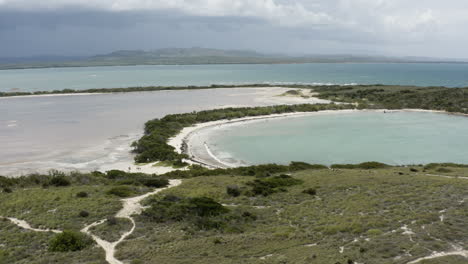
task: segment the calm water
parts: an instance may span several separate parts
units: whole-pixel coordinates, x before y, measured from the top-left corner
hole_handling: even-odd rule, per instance
[[[266,105],[271,104],[271,92],[260,89],[212,89],[210,90],[176,91],[142,92],[121,94],[102,94],[77,96],[27,97],[4,98],[0,100],[0,175],[16,175],[38,171],[43,172],[50,169],[71,170],[75,169],[90,170],[101,169],[109,165],[133,160],[130,154],[130,144],[141,136],[144,123],[151,119],[161,117],[171,113],[179,113],[216,108],[228,105],[240,106]],[[280,94],[288,89],[275,89]]]
[[[468,64],[287,64],[285,65],[210,65],[174,66],[127,66],[105,67],[71,68],[32,69],[24,70],[6,70],[0,71],[0,91],[27,91],[73,89],[105,88],[139,86],[169,86],[225,84],[266,83],[349,84],[392,84],[426,86],[442,86],[455,87],[468,86]]]
[[[366,112],[364,113],[330,114],[263,121],[231,126],[219,129],[215,129],[208,142],[210,149],[218,158],[229,163],[242,162],[246,164],[257,164],[273,162],[282,164],[292,161],[302,161],[329,165],[335,163],[356,163],[368,161],[377,161],[395,165],[410,164],[424,164],[432,162],[445,162],[468,163],[468,117],[429,113],[382,113]]]

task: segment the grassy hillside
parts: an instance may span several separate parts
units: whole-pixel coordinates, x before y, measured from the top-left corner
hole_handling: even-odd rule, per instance
[[[180,186],[163,192],[144,201],[147,208],[142,215],[136,217],[137,230],[118,249],[117,258],[129,263],[247,263],[403,263],[438,252],[452,250],[454,245],[466,248],[468,244],[468,200],[468,180],[460,177],[468,177],[468,168],[449,164],[435,164],[424,167],[384,167],[380,169],[326,169],[290,170],[288,177],[283,172],[259,174],[225,175],[192,177],[185,179]],[[143,183],[147,176],[114,172],[106,174],[76,174],[69,178],[71,185],[59,186],[48,184],[54,176],[36,176],[15,181],[0,180],[3,190],[0,194],[0,211],[3,217],[14,217],[28,221],[34,227],[77,230],[97,219],[111,218],[120,207],[119,197],[108,191],[113,188],[124,185],[135,189],[135,194],[149,190]],[[7,220],[0,220],[0,263],[105,263],[103,252],[96,246],[73,252],[52,252],[47,249],[54,234],[33,232],[18,228]],[[129,229],[128,222],[118,220],[113,226],[104,225],[91,231],[111,240],[116,240],[115,234]],[[420,263],[468,263],[463,257],[451,256]],[[82,209],[89,213],[88,217],[79,216]],[[87,197],[79,196],[79,192],[87,192]],[[264,193],[265,188],[273,191]]]

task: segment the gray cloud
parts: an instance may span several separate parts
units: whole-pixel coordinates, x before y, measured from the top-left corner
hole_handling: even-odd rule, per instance
[[[73,55],[103,53],[118,49],[151,49],[171,46],[178,47],[202,46],[207,47],[255,49],[268,52],[310,53],[383,53],[393,55],[406,55],[455,56],[468,57],[464,47],[468,44],[468,35],[465,29],[468,25],[468,2],[464,0],[441,1],[429,0],[406,1],[402,0],[255,0],[174,0],[170,1],[156,0],[15,0],[0,0],[0,56],[13,56],[45,54],[69,54]]]

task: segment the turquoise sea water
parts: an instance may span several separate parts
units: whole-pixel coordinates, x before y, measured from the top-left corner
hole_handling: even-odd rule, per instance
[[[194,65],[184,66],[180,65],[166,66],[131,66],[35,69],[17,70],[0,70],[0,91],[27,91],[73,89],[106,88],[140,86],[171,86],[194,85],[228,84],[263,83],[283,84],[288,83],[324,84],[390,84],[428,86],[440,86],[457,87],[468,86],[468,64],[344,64],[340,63],[332,64],[321,63],[316,64],[248,65]]]
[[[301,161],[320,164],[358,163],[369,161],[377,161],[395,165],[414,164],[425,164],[433,162],[445,162],[468,163],[468,117],[432,113],[406,112],[386,113],[365,112],[361,113],[331,114],[303,117],[275,119],[232,126],[215,130],[207,143],[214,155],[224,161],[232,163],[241,161],[245,164],[260,164],[273,162],[284,164],[290,161]]]

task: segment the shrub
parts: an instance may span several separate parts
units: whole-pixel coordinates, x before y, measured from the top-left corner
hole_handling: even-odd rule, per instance
[[[236,185],[229,185],[231,186],[227,186],[226,189],[227,194],[233,197],[238,197],[241,193],[241,192],[238,186]]]
[[[12,189],[8,187],[4,187],[3,190],[4,193],[12,193]]]
[[[252,187],[251,191],[255,195],[260,195],[267,196],[276,192],[281,191],[286,191],[285,187],[301,184],[302,182],[301,180],[295,179],[288,175],[282,174],[283,175],[261,179],[257,179],[251,182],[246,183]]]
[[[89,216],[89,212],[85,211],[81,211],[79,214],[80,217],[88,217]]]
[[[439,168],[435,171],[442,173],[449,173],[453,171],[447,168]]]
[[[59,234],[55,235],[52,239],[49,244],[49,250],[55,252],[79,251],[93,244],[93,240],[88,236],[82,233],[74,231],[65,230],[65,231]]]
[[[312,188],[307,188],[309,189],[305,189],[303,192],[303,193],[308,194],[312,196],[315,196],[317,192],[316,193],[316,189]]]
[[[107,224],[111,226],[119,224],[118,223],[118,222],[116,218],[117,217],[109,217],[107,220]]]
[[[148,187],[159,188],[166,187],[169,183],[170,182],[166,179],[160,178],[156,178],[152,177],[154,178],[144,178],[139,181],[144,185]]]
[[[327,169],[329,168],[324,165],[314,164],[310,164],[303,162],[291,162],[290,165],[290,169],[291,171],[295,171],[311,169]]]
[[[51,185],[55,185],[53,186],[60,187],[69,186],[71,183],[69,179],[67,179],[67,177],[63,175],[58,175],[60,176],[56,176],[52,177],[49,183]]]
[[[76,194],[76,197],[80,198],[84,198],[88,197],[88,193],[83,191],[79,192]]]
[[[159,200],[153,200],[151,205],[143,214],[148,217],[157,222],[178,221],[186,221],[191,223],[201,229],[218,229],[223,228],[227,225],[221,216],[231,211],[219,203],[210,198],[204,197],[184,198],[173,196],[166,196]]]
[[[377,169],[386,168],[390,166],[388,165],[383,163],[377,162],[363,162],[365,163],[355,164],[335,164],[331,165],[331,168],[340,169],[367,169],[365,170],[372,169]]]
[[[121,197],[129,197],[133,195],[134,194],[134,190],[131,188],[127,186],[119,186],[111,188],[108,192],[107,190],[107,194],[113,195]]]
[[[111,171],[107,171],[106,174],[107,178],[112,179],[124,178],[127,174],[126,172],[119,170],[109,170]]]

